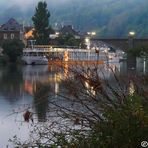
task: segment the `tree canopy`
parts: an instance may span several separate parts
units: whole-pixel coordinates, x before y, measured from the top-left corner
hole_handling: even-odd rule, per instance
[[[34,31],[34,36],[36,40],[36,44],[41,44],[39,45],[44,44],[42,45],[48,44],[49,37],[49,33],[51,30],[51,28],[49,26],[49,21],[50,13],[47,8],[47,4],[44,0],[44,2],[40,1],[37,6],[36,9],[34,16],[33,15],[32,19],[34,26],[35,30]]]
[[[16,62],[19,56],[20,57],[23,53],[23,49],[24,45],[22,41],[18,40],[11,40],[13,41],[8,41],[3,43],[2,46],[3,50],[3,54],[7,56],[10,62]]]

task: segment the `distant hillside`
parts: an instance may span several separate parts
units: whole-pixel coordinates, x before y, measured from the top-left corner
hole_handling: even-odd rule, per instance
[[[90,0],[92,1],[86,0],[66,0],[62,3],[58,3],[54,4],[54,2],[50,3],[48,3],[49,9],[51,13],[51,22],[54,27],[54,23],[71,24],[73,24],[74,28],[81,31],[97,31],[98,35],[99,36],[126,37],[129,31],[134,30],[139,37],[148,37],[148,10],[147,8],[148,4],[148,0]],[[2,8],[1,7],[0,18],[0,23],[5,22],[8,18],[12,17],[16,18],[21,22],[25,20],[26,24],[31,22],[31,16],[33,15],[35,8],[36,3],[35,5],[30,5],[26,8],[23,9],[16,5],[10,7]]]

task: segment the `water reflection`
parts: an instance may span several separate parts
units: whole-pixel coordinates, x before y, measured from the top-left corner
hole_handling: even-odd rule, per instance
[[[18,100],[22,97],[23,93],[23,84],[22,69],[21,67],[13,65],[10,65],[6,67],[0,67],[0,95],[2,96],[8,101],[12,103]]]
[[[24,104],[29,104],[34,107],[34,111],[37,117],[37,120],[40,122],[46,121],[47,113],[49,108],[48,104],[50,100],[52,96],[57,97],[57,101],[58,99],[57,94],[63,90],[64,88],[63,84],[61,80],[71,73],[68,71],[71,70],[75,67],[69,67],[69,65],[65,65],[63,70],[61,67],[53,65],[37,66],[15,66],[11,65],[4,67],[0,67],[0,119],[2,122],[4,116],[11,113],[10,110],[20,107]],[[99,67],[105,70],[103,71],[108,79],[112,81],[115,74],[122,76],[127,76],[127,73],[135,74],[139,75],[148,74],[148,61],[141,59],[136,59],[136,62],[132,65],[127,65],[130,63],[123,62],[115,66],[111,66],[112,71],[107,67],[101,66]],[[15,127],[15,123],[12,117],[4,121],[3,120],[4,124],[0,126],[0,137],[3,137],[2,143],[0,143],[0,147],[5,147],[5,146],[10,135],[12,136],[19,133],[18,130],[14,130],[14,128],[17,129],[17,127]],[[25,126],[24,130],[28,129],[28,125],[23,125]],[[89,76],[89,72],[93,66],[91,66],[87,73]],[[20,116],[19,120],[23,120]],[[50,95],[51,97],[47,97]],[[4,133],[5,128],[5,135]],[[27,131],[26,136],[27,138]]]
[[[48,108],[48,102],[50,98],[49,96],[55,96],[59,93],[60,89],[60,83],[63,76],[63,70],[58,66],[51,66],[45,65],[39,66],[35,65],[37,66],[29,66],[23,67],[23,72],[24,86],[24,90],[29,94],[33,96],[33,105],[35,109],[35,114],[36,112],[37,116],[39,122],[43,122],[46,121],[47,112]]]
[[[46,120],[46,115],[48,108],[48,103],[49,105],[48,101],[49,99],[50,85],[48,83],[44,84],[40,82],[37,82],[36,85],[36,89],[34,91],[34,105],[35,109],[38,119],[39,122],[45,122]]]
[[[128,60],[126,61],[128,62],[124,62],[120,63],[120,74],[121,76],[134,75],[139,75],[137,76],[146,75],[148,74],[148,59],[142,58],[138,58],[134,59],[136,58]]]

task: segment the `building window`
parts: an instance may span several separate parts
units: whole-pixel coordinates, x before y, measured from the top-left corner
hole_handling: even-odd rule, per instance
[[[5,32],[3,38],[6,39],[7,39],[7,34]]]
[[[14,39],[14,34],[12,32],[11,37],[11,39]]]

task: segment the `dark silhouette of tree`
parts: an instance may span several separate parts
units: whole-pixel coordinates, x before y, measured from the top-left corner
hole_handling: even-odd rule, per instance
[[[22,53],[23,55],[23,50],[24,46],[23,42],[19,40],[11,40],[13,41],[8,41],[3,43],[2,46],[2,47],[4,50],[3,49],[3,54],[8,57],[9,61],[10,62],[15,63],[20,56],[21,58]]]
[[[50,26],[49,28],[49,21],[50,13],[47,8],[47,3],[45,2],[41,2],[41,0],[38,4],[38,7],[37,5],[36,10],[34,16],[33,15],[32,19],[34,26],[35,30],[34,31],[34,37],[36,40],[36,44],[41,44],[39,45],[44,44],[44,45],[48,44],[49,40],[49,34],[51,31],[52,30]]]

